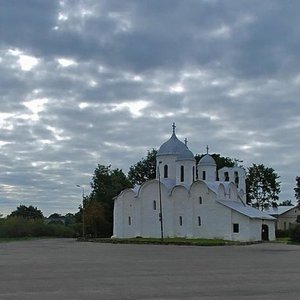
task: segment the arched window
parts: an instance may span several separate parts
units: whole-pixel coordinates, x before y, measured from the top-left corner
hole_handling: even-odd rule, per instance
[[[193,166],[192,170],[192,174],[193,182],[195,181],[195,167]]]
[[[130,227],[131,223],[131,217],[129,215],[128,220],[128,224]]]
[[[235,179],[235,183],[238,188],[239,185],[239,178],[238,173],[236,170],[234,173]]]
[[[184,166],[181,166],[180,173],[180,178],[181,182],[184,182]]]
[[[168,178],[168,165],[164,165],[164,178]]]
[[[202,180],[206,180],[206,171],[203,171],[202,174]]]
[[[155,199],[153,202],[153,210],[156,210],[157,209],[157,205]]]
[[[226,172],[225,171],[224,176],[225,181],[229,181],[229,174],[230,173]]]
[[[183,224],[183,219],[181,215],[179,218],[179,225],[182,226]]]
[[[199,200],[199,204],[202,204],[202,197],[200,195]]]
[[[198,226],[201,226],[201,218],[202,217],[198,216]]]

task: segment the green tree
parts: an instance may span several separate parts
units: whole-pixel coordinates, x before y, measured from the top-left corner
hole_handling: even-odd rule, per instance
[[[257,165],[253,164],[248,170],[246,178],[246,189],[247,203],[252,205],[262,210],[267,207],[271,205],[276,206],[279,198],[278,195],[280,192],[280,182],[278,181],[279,177],[275,172],[274,169],[266,167],[262,164]]]
[[[224,167],[233,167],[239,163],[239,162],[243,162],[242,161],[235,159],[230,158],[228,157],[224,157],[219,154],[213,153],[215,154],[210,154],[214,159],[216,163],[217,167],[217,171],[218,170]],[[201,158],[207,154],[195,154],[196,164],[198,164]]]
[[[140,185],[144,182],[148,180],[156,178],[156,158],[157,150],[153,149],[150,151],[148,151],[146,158],[142,158],[142,160],[138,162],[134,165],[130,167],[128,174],[128,178],[133,185],[137,184]]]
[[[282,201],[282,202],[277,205],[279,206],[293,206],[292,201],[290,200],[286,200]]]
[[[10,214],[9,217],[22,217],[28,219],[41,219],[44,217],[42,212],[35,207],[31,206],[20,205],[17,209]]]
[[[84,205],[85,209],[89,207],[89,205],[92,201],[96,201],[102,205],[103,212],[99,217],[102,223],[109,224],[105,233],[101,231],[101,234],[107,236],[111,236],[112,232],[113,216],[113,198],[119,194],[123,190],[127,188],[131,188],[132,184],[123,172],[122,170],[118,169],[111,170],[111,166],[100,165],[95,169],[91,184],[92,191],[90,195],[86,197],[84,201]],[[89,215],[86,215],[85,221],[88,225],[89,220],[88,219]]]
[[[103,204],[93,199],[91,199],[85,206],[85,230],[86,234],[95,237],[103,237],[107,236],[107,234],[111,229],[111,225],[107,219],[105,215],[105,208]]]
[[[296,187],[294,189],[295,193],[295,197],[297,201],[299,208],[300,206],[300,178],[298,175],[296,178]]]

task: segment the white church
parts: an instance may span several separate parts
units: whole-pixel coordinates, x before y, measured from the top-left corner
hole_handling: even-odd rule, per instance
[[[123,190],[114,200],[114,215],[113,238],[154,237],[152,238],[172,237],[219,239],[234,241],[250,241],[275,240],[275,218],[246,204],[246,196],[245,171],[242,167],[223,168],[217,171],[215,160],[208,153],[201,159],[197,166],[193,153],[187,148],[187,142],[183,143],[177,137],[175,131],[175,124],[173,124],[173,132],[169,140],[162,144],[157,154],[156,161],[157,169],[156,179],[150,180],[132,189]]]

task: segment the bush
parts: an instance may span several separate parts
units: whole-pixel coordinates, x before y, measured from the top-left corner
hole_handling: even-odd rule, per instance
[[[297,224],[294,228],[290,229],[290,237],[291,241],[296,242],[300,242],[300,224]]]
[[[73,229],[63,225],[51,224],[46,224],[43,219],[28,219],[21,217],[8,217],[10,218],[0,220],[0,237],[74,237],[75,233]]]
[[[287,237],[291,236],[290,235],[290,230],[283,230],[277,229],[275,235],[276,233],[276,238]]]

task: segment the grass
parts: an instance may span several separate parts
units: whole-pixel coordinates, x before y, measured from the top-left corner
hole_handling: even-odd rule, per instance
[[[4,243],[18,241],[24,241],[36,239],[38,238],[28,237],[14,237],[10,238],[6,237],[4,238],[0,238],[0,243]]]
[[[278,237],[277,239],[276,237],[276,242],[283,243],[287,243],[291,240],[290,239],[289,237]]]
[[[175,238],[165,238],[162,240],[158,238],[144,238],[138,237],[136,238],[121,239],[115,238],[112,239],[108,238],[99,238],[87,239],[86,241],[102,243],[106,243],[129,244],[152,244],[175,245],[182,245],[203,246],[216,246],[235,245],[239,245],[252,244],[257,242],[244,242],[230,241],[219,239],[197,239]]]

